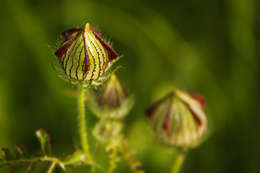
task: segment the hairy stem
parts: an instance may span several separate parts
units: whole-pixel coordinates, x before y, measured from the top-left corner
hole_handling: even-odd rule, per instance
[[[118,152],[116,148],[113,148],[109,156],[110,159],[109,164],[109,168],[107,172],[109,173],[113,173],[117,166],[118,161],[119,163],[120,157],[118,156]]]
[[[78,92],[78,107],[79,125],[80,137],[81,145],[85,155],[85,161],[88,162],[89,162],[91,158],[90,154],[89,149],[87,138],[86,120],[85,117],[85,91],[82,85],[79,85]]]
[[[145,171],[140,167],[142,166],[141,162],[137,160],[134,157],[135,153],[136,152],[132,150],[132,151],[130,150],[129,145],[127,141],[127,140],[124,139],[123,142],[123,151],[125,159],[128,163],[132,172],[135,173],[145,173]]]
[[[184,151],[181,151],[181,149],[178,153],[178,154],[172,168],[171,173],[179,173],[181,168],[183,164],[185,159],[185,155]]]
[[[4,161],[0,163],[0,167],[9,165],[12,166],[10,165],[15,165],[23,163],[29,163],[44,162],[49,162],[53,164],[55,163],[55,165],[59,164],[63,164],[65,167],[65,165],[62,161],[55,157],[51,157],[45,156],[43,157],[38,157],[27,159],[26,158],[14,160],[6,161]]]

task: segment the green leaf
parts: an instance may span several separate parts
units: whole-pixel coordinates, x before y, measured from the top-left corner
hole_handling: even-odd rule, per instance
[[[76,165],[83,164],[85,161],[85,155],[83,151],[79,150],[75,151],[72,155],[70,155],[65,159],[63,163],[67,165]]]
[[[36,136],[38,139],[41,145],[41,149],[43,153],[43,155],[51,155],[51,151],[50,138],[48,134],[47,134],[45,130],[41,129],[40,129],[38,130],[37,130],[35,134],[36,134]]]

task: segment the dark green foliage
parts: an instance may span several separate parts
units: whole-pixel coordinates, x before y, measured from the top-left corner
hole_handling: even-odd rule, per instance
[[[75,98],[64,94],[64,89],[71,89],[70,85],[58,78],[56,72],[52,69],[48,59],[54,58],[53,51],[48,48],[49,44],[55,51],[57,38],[61,31],[67,28],[80,26],[89,22],[95,27],[101,30],[102,34],[113,40],[113,47],[124,56],[121,61],[124,68],[118,70],[119,79],[136,95],[136,105],[126,119],[125,133],[131,146],[137,149],[137,155],[148,173],[169,172],[169,166],[175,158],[175,151],[170,151],[157,143],[152,134],[146,118],[144,118],[144,110],[153,102],[168,92],[172,85],[188,91],[204,95],[207,101],[207,112],[209,117],[210,135],[207,141],[190,153],[185,162],[183,173],[191,173],[195,171],[201,173],[245,172],[256,173],[260,172],[259,157],[260,153],[259,124],[260,119],[259,112],[260,71],[259,52],[258,48],[260,35],[259,22],[259,9],[260,1],[254,0],[206,0],[198,1],[186,0],[182,1],[176,0],[111,0],[103,1],[89,0],[63,1],[43,0],[1,0],[0,20],[1,24],[0,41],[0,147],[11,147],[18,143],[22,143],[27,146],[30,153],[39,153],[40,147],[33,136],[35,130],[41,127],[47,130],[51,134],[54,153],[61,156],[73,153],[72,146],[79,146],[77,139],[76,104]],[[100,147],[91,139],[94,152],[104,165],[107,157],[101,154]],[[89,114],[87,118],[90,129],[95,125],[96,117]],[[123,173],[129,172],[127,165],[123,165],[118,168],[118,172]],[[78,172],[87,172],[90,168],[80,167]],[[4,168],[0,168],[0,172],[6,173]],[[100,169],[96,172],[105,172]]]
[[[45,168],[47,173],[51,173],[56,170],[55,169],[56,165],[58,165],[63,171],[64,172],[71,172],[69,168],[67,167],[71,166],[82,165],[87,165],[84,161],[84,154],[81,150],[77,150],[72,154],[66,157],[64,160],[54,157],[51,157],[51,149],[50,138],[46,131],[42,129],[40,129],[35,132],[37,138],[38,138],[41,148],[41,150],[42,154],[37,156],[37,154],[28,155],[22,147],[16,146],[14,148],[12,152],[11,150],[4,148],[0,149],[0,167],[8,166],[13,171],[14,171],[17,165],[22,165],[26,167],[26,171],[30,173],[34,171],[36,166],[39,162],[46,162],[50,163],[50,164],[49,168]],[[52,168],[53,165],[53,170]]]

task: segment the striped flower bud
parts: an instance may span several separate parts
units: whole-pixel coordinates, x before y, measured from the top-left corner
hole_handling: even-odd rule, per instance
[[[185,148],[190,148],[194,147],[200,143],[205,135],[207,130],[207,119],[206,115],[204,111],[205,100],[200,96],[193,95],[176,89],[165,97],[154,104],[148,109],[146,113],[150,120],[158,138],[163,142],[169,145]]]
[[[123,87],[115,75],[112,75],[108,81],[106,82],[101,90],[101,92],[95,92],[89,93],[89,94],[88,98],[90,106],[89,106],[92,110],[98,117],[103,118],[118,119],[123,117],[130,111],[133,106],[134,102],[134,99],[132,95],[129,95],[125,88]]]
[[[112,65],[120,58],[117,53],[108,43],[104,41],[100,35],[99,31],[95,29],[87,23],[84,27],[80,28],[75,28],[64,31],[62,34],[65,40],[61,47],[54,53],[58,58],[63,70],[65,74],[66,79],[68,79],[74,83],[83,83],[100,84],[103,80],[109,76],[109,72]]]

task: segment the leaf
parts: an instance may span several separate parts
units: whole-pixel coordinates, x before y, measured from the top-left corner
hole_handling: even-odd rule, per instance
[[[67,165],[76,165],[81,164],[85,162],[85,155],[83,151],[79,150],[76,151],[71,155],[66,158],[63,163]]]
[[[43,153],[43,155],[48,156],[46,155],[51,155],[51,151],[50,138],[48,134],[47,134],[45,130],[41,129],[40,129],[38,130],[37,130],[35,134],[36,134],[36,136],[38,139],[41,145],[41,149]]]

